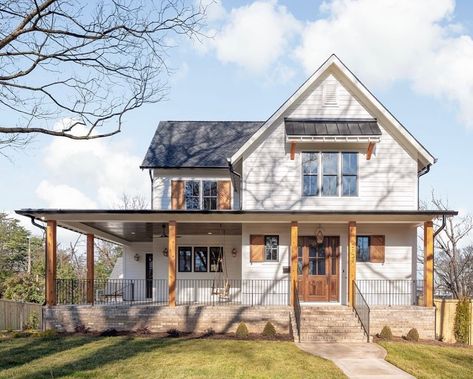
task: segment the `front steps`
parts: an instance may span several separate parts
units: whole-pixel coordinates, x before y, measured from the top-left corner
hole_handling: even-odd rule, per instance
[[[344,342],[348,343],[355,342],[366,342],[366,336],[358,319],[352,308],[340,305],[307,306],[301,305],[301,309],[300,342],[319,342],[323,343],[332,342]]]

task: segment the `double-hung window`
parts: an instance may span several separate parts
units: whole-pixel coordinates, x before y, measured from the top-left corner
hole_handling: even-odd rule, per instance
[[[200,182],[191,180],[192,181],[186,181],[185,184],[185,201],[186,209],[200,209]]]
[[[222,272],[223,254],[223,247],[210,247],[210,272]]]
[[[315,152],[302,152],[303,189],[303,196],[317,196],[319,192],[318,189],[318,169],[319,153]]]
[[[208,251],[207,247],[194,247],[194,272],[207,272],[208,258]]]
[[[178,271],[181,272],[192,272],[192,247],[179,247],[178,252]]]
[[[338,190],[338,184],[339,162],[339,153],[333,152],[322,152],[322,196],[337,196],[339,191]]]
[[[217,182],[215,181],[203,181],[203,209],[206,210],[216,210],[217,208],[217,197],[218,193],[217,186]]]
[[[370,247],[371,243],[370,238],[369,236],[357,236],[356,243],[357,262],[369,262],[370,260]]]
[[[275,235],[266,235],[265,238],[265,260],[268,261],[278,261],[278,252],[279,240],[279,236]]]
[[[358,154],[355,152],[343,152],[342,155],[342,196],[358,196]]]

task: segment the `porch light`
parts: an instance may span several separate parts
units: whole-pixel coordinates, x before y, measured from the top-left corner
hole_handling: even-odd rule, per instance
[[[319,223],[319,226],[316,233],[316,240],[317,244],[323,244],[324,240],[324,236],[322,227]]]
[[[164,257],[167,257],[168,255],[168,249],[166,248],[164,248],[162,253]]]
[[[233,248],[231,252],[232,256],[235,258],[237,256],[237,252],[236,248]]]
[[[140,256],[138,253],[134,255],[134,260],[138,262],[140,258]]]

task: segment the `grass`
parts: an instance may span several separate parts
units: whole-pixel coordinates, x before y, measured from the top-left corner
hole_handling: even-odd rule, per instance
[[[420,379],[425,378],[453,378],[458,379],[465,378],[472,379],[473,367],[473,348],[469,347],[462,347],[434,344],[413,343],[400,341],[393,342],[381,341],[378,343],[387,350],[388,354],[386,360],[416,377]]]
[[[44,339],[36,337],[0,339],[0,378],[137,378],[229,378],[344,378],[342,372],[331,362],[308,354],[299,350],[291,341],[244,341],[229,339],[201,339],[130,337],[109,337],[69,336],[52,339]]]

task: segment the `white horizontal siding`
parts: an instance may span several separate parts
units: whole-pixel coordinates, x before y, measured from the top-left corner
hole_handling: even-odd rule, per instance
[[[262,142],[245,156],[243,162],[243,209],[342,210],[412,210],[417,209],[417,161],[380,125],[382,133],[381,142],[377,144],[375,152],[370,161],[366,160],[367,145],[345,144],[297,144],[295,160],[290,160],[290,146],[286,143],[283,117],[264,137]],[[302,197],[301,152],[305,150],[322,151],[359,151],[359,193],[357,197]],[[323,109],[320,86],[297,106],[286,113],[284,117],[307,117],[314,118],[328,116],[320,110]],[[363,106],[354,98],[349,107],[339,107],[339,113],[331,117],[354,117],[355,112],[363,117],[370,117],[369,113],[352,110]],[[349,94],[340,83],[340,96]],[[305,108],[307,104],[317,104],[309,109]]]

